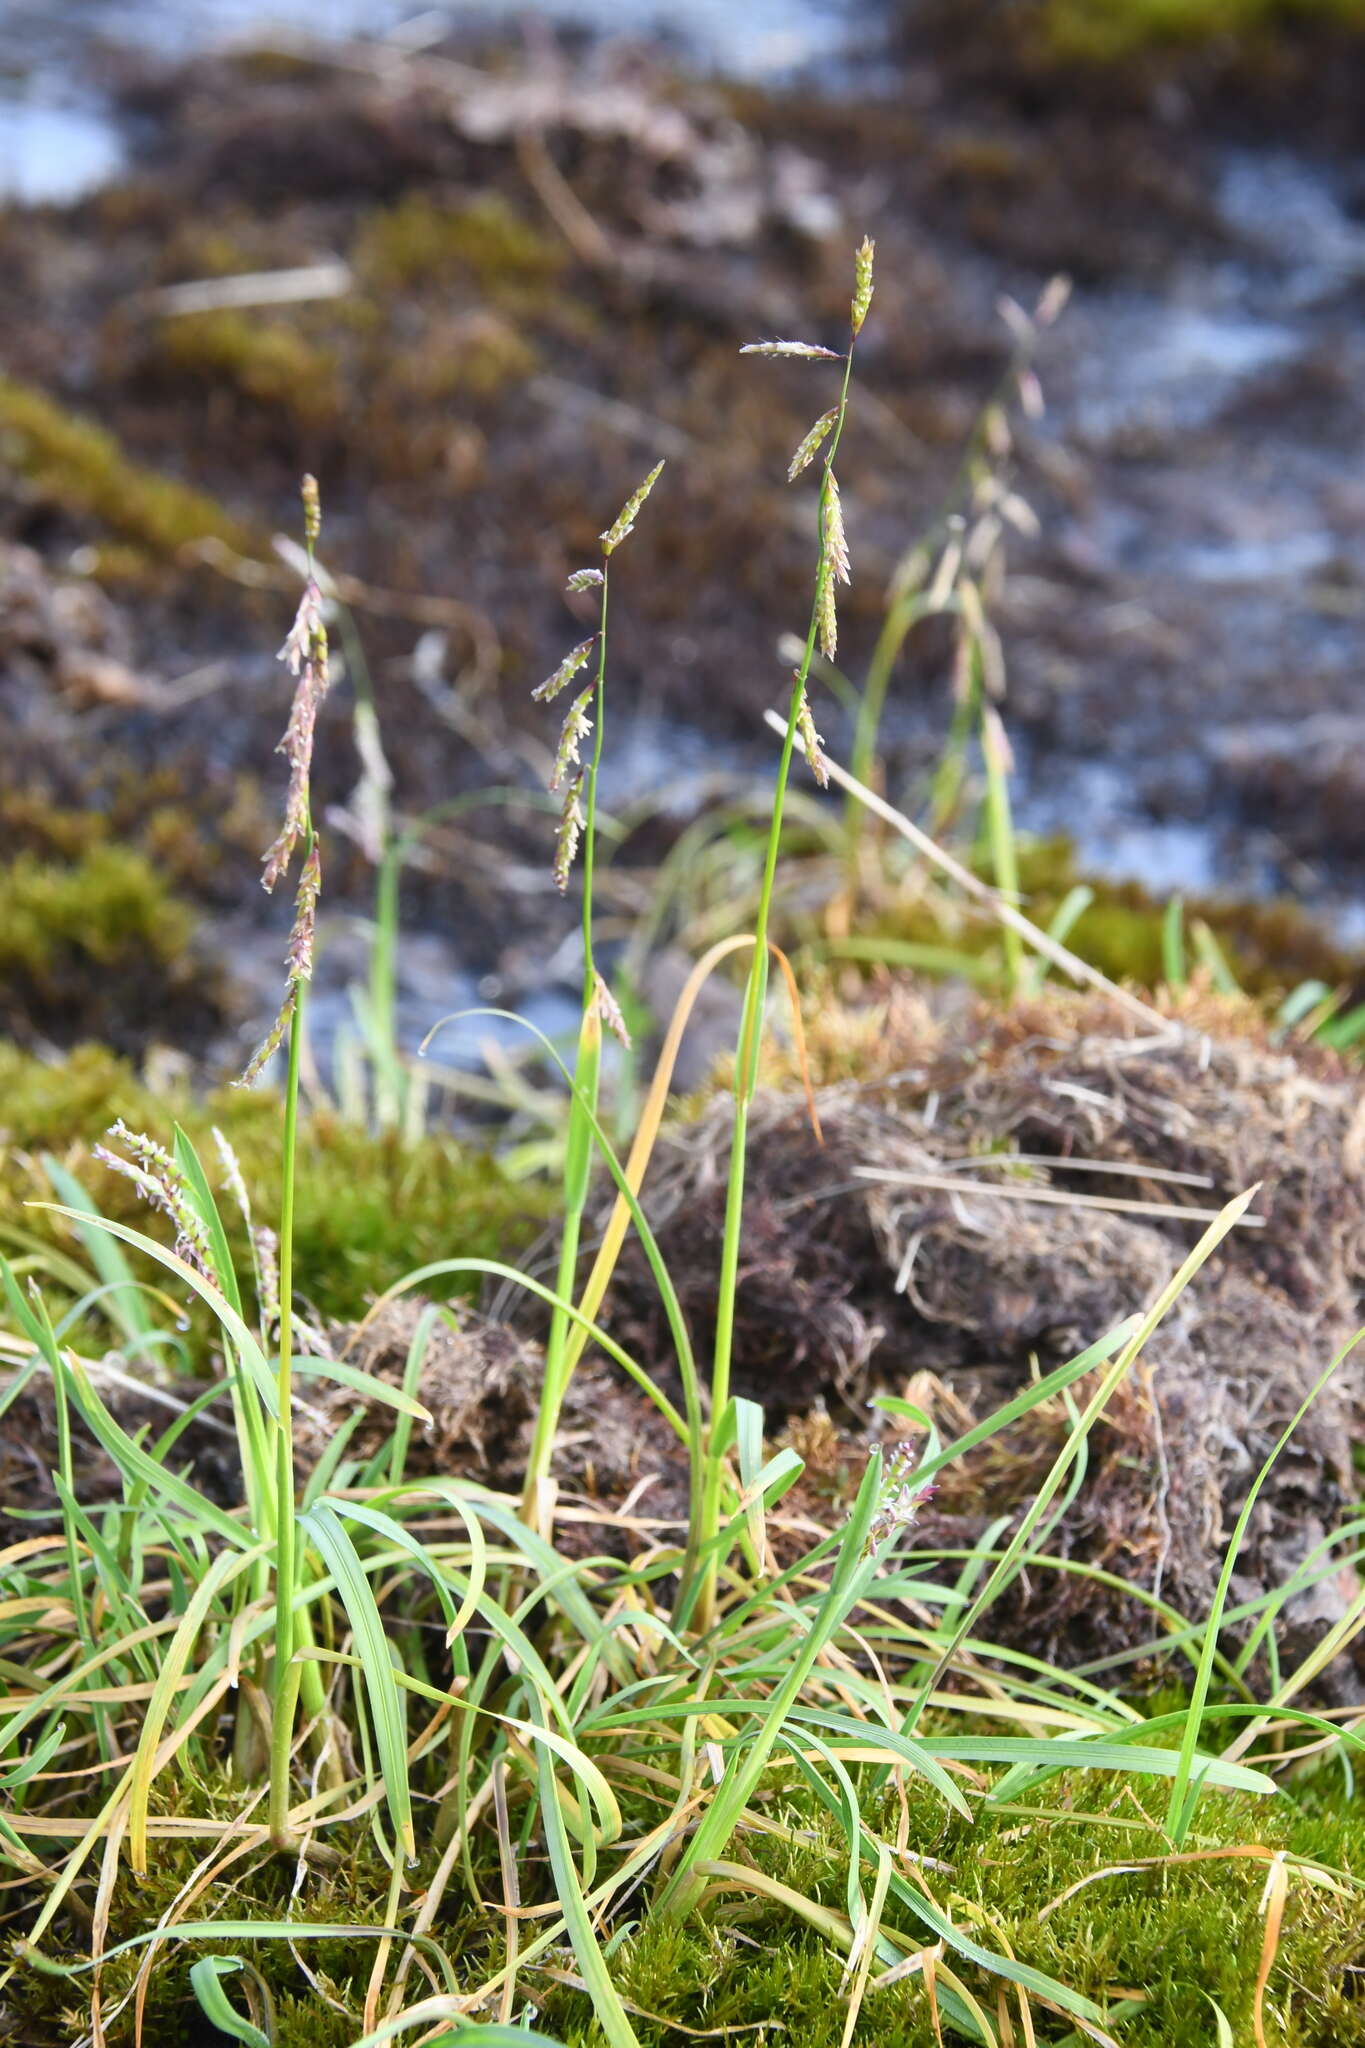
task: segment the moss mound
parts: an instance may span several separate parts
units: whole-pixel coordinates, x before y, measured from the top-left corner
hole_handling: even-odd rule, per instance
[[[301,1121],[295,1236],[300,1291],[321,1318],[358,1315],[370,1297],[420,1265],[451,1256],[515,1257],[543,1221],[547,1203],[537,1190],[509,1183],[492,1159],[434,1133],[409,1146],[390,1133],[373,1136],[327,1111],[314,1111]],[[197,1101],[184,1086],[151,1085],[125,1061],[101,1047],[84,1045],[56,1065],[0,1042],[0,1234],[16,1231],[72,1246],[66,1224],[24,1204],[53,1199],[41,1155],[51,1154],[77,1176],[104,1212],[157,1235],[162,1231],[129,1184],[100,1166],[90,1151],[117,1118],[164,1141],[179,1121],[216,1175],[215,1127],[222,1130],[240,1160],[244,1179],[261,1221],[275,1221],[281,1158],[282,1105],[276,1091],[222,1088]],[[237,1251],[246,1259],[245,1231],[229,1200],[222,1209]],[[476,1283],[452,1281],[449,1292],[470,1291]]]
[[[194,953],[194,916],[144,855],[124,847],[94,842],[69,864],[24,852],[0,868],[0,1030],[23,1040],[63,1044],[93,1032],[119,1048],[129,1047],[146,1037],[149,1018],[163,1040],[200,1034],[222,1015],[220,976]]]

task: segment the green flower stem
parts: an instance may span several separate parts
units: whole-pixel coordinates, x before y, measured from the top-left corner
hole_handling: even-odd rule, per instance
[[[584,964],[582,1014],[568,1122],[564,1176],[564,1219],[555,1291],[562,1304],[574,1298],[583,1219],[590,1181],[593,1146],[593,1121],[597,1115],[600,1077],[601,1025],[595,1006],[595,960],[593,946],[593,892],[598,786],[605,722],[605,674],[609,580],[608,565],[604,560],[594,704],[594,743],[585,785],[582,922]],[[572,1368],[566,1354],[572,1324],[566,1309],[555,1306],[546,1346],[544,1376],[524,1485],[522,1515],[529,1525],[549,1535],[541,1525],[540,1494],[551,1468],[555,1439]]]
[[[275,1647],[268,1817],[272,1842],[282,1850],[293,1846],[288,1821],[290,1797],[290,1756],[301,1669],[294,1661],[297,1638],[293,1605],[298,1569],[295,1482],[292,1434],[293,1294],[292,1275],[300,1072],[306,983],[296,980],[290,1027],[283,1138],[279,1270],[280,1321],[277,1384],[276,1465]],[[312,831],[308,832],[305,854],[312,852]]]
[[[745,994],[736,1064],[735,1102],[719,1280],[705,1468],[700,1497],[701,1524],[691,1548],[705,1558],[696,1612],[697,1624],[704,1631],[714,1622],[717,1581],[721,1562],[715,1542],[719,1530],[742,1225],[749,1109],[756,1088],[768,974],[768,932],[781,840],[784,806],[800,711],[815,647],[825,578],[832,572],[824,557],[824,522],[830,480],[845,420],[854,349],[851,338],[835,422],[824,463],[817,516],[821,556],[803,654],[794,679],[776,782],[755,929],[755,943]]]

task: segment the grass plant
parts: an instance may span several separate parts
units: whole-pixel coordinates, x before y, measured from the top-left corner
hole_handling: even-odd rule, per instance
[[[600,591],[600,626],[542,688],[549,697],[590,671],[563,727],[558,875],[583,853],[583,1022],[566,1086],[559,1249],[553,1285],[466,1244],[415,1265],[376,1302],[486,1278],[521,1290],[550,1312],[543,1385],[519,1493],[415,1467],[433,1309],[419,1315],[401,1385],[333,1355],[299,1308],[300,1050],[321,866],[309,801],[313,721],[327,682],[315,487],[305,486],[306,584],[286,653],[296,674],[285,827],[266,859],[269,884],[300,868],[284,1006],[253,1068],[288,1037],[277,1188],[250,1191],[230,1146],[212,1168],[186,1131],[124,1132],[111,1161],[161,1211],[175,1242],[93,1206],[58,1162],[52,1186],[90,1272],[37,1235],[0,1264],[10,1374],[0,1407],[41,1386],[56,1415],[55,1509],[0,1553],[0,1898],[18,1936],[0,1973],[0,2011],[30,2043],[243,2043],[500,2048],[535,2041],[629,2048],[781,2036],[796,2048],[1098,2042],[1365,2040],[1340,1972],[1365,1946],[1358,1710],[1319,1707],[1310,1687],[1365,1625],[1365,1594],[1314,1648],[1281,1642],[1283,1593],[1232,1602],[1235,1565],[1256,1492],[1229,1540],[1212,1614],[1185,1615],[1149,1597],[1173,1690],[1137,1699],[1121,1655],[1072,1672],[991,1643],[991,1607],[1013,1582],[1077,1570],[1057,1539],[1097,1424],[1255,1191],[1224,1206],[1159,1297],[949,1443],[908,1400],[884,1396],[856,1483],[823,1521],[798,1504],[803,1458],[766,1440],[763,1410],[731,1389],[731,1341],[743,1274],[746,1119],[757,1086],[791,760],[823,760],[806,692],[817,647],[833,662],[847,553],[836,469],[855,345],[872,300],[872,244],[857,253],[847,349],[765,342],[758,353],[834,362],[841,386],[792,463],[821,462],[814,599],[785,717],[752,928],[717,935],[691,974],[623,1160],[600,1117],[601,1032],[620,1021],[595,945],[593,883],[606,700],[608,575],[658,470],[602,536],[603,559],[573,582]],[[642,1199],[681,1035],[702,984],[732,955],[747,957],[713,1355],[703,1370]],[[648,1399],[688,1464],[686,1513],[554,1498],[568,1389],[589,1342]],[[922,1499],[969,1451],[1065,1396],[1069,1426],[1025,1511],[957,1553],[927,1547],[916,1532]],[[156,1433],[123,1426],[79,1346],[98,1314],[129,1369],[178,1344],[187,1301],[210,1320],[220,1371]],[[675,1357],[636,1358],[609,1325],[610,1275],[633,1228],[659,1287]],[[304,1477],[293,1442],[300,1383],[313,1377],[389,1410],[394,1429],[375,1449],[343,1422]],[[189,1424],[219,1413],[236,1445],[241,1497],[225,1504],[182,1459]],[[954,568],[974,712],[990,758],[989,639]],[[1006,903],[1012,985],[1066,949]],[[579,1277],[592,1173],[615,1183],[617,1204],[586,1280]],[[117,1482],[102,1504],[78,1496],[75,1429],[99,1446]],[[1000,753],[990,871],[1006,893],[1013,842]],[[277,1252],[252,1229],[251,1202],[278,1202]],[[1328,1538],[1325,1559],[1353,1556],[1355,1521]],[[1250,1656],[1270,1644],[1272,1683],[1255,1691]],[[917,829],[868,790],[892,830]]]

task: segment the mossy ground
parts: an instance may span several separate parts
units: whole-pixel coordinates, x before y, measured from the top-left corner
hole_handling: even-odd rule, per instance
[[[1104,63],[1116,62],[1148,48],[1196,46],[1254,36],[1268,41],[1287,31],[1313,27],[1365,30],[1365,7],[1360,0],[1045,0],[1043,23],[1048,42],[1057,55]]]
[[[1285,1797],[1206,1796],[1179,1861],[1156,1823],[1159,1795],[1116,1791],[1104,1775],[1056,1779],[1038,1807],[963,1820],[946,1813],[936,1793],[911,1779],[906,1810],[907,1869],[958,1922],[1101,2004],[1122,2048],[1180,2048],[1217,2039],[1212,1999],[1240,2041],[1249,2040],[1265,1923],[1261,1905],[1269,1852],[1284,1850],[1294,1865],[1283,1922],[1264,1997],[1267,2038],[1288,2048],[1357,2048],[1365,2039],[1365,2009],[1353,1990],[1365,1949],[1365,1896],[1348,1881],[1365,1867],[1365,1807],[1328,1771]],[[731,1889],[682,1926],[635,1919],[613,1928],[613,1969],[643,2048],[680,2048],[700,2028],[721,2044],[774,2036],[796,2048],[842,2048],[846,2006],[841,1953],[779,1905]],[[273,1999],[276,2048],[344,2048],[356,2035],[374,1950],[369,1941],[325,1938],[299,1944],[326,1997],[315,1994],[281,1942],[230,1943],[259,1972]],[[255,1862],[197,1900],[193,1915],[383,1925],[389,1874],[369,1838],[358,1835],[340,1871],[310,1874],[291,1902],[292,1863]],[[745,1832],[731,1858],[833,1910],[847,1912],[847,1853],[842,1835],[809,1795],[778,1779],[765,1804],[773,1833]],[[476,1857],[477,1900],[453,1886],[432,1930],[467,1987],[501,1966],[498,1871],[484,1841]],[[144,1930],[174,1903],[203,1847],[161,1844],[148,1877],[116,1886],[107,1945]],[[854,2039],[881,2048],[935,2048],[938,2038],[921,1976],[868,1993]],[[205,1944],[167,1945],[153,1973],[144,2037],[168,2048],[201,2042],[203,2023],[188,1987],[188,1966]],[[600,2048],[603,2038],[561,1954],[519,1980],[543,2030],[570,2048]],[[11,2011],[24,2016],[33,2048],[49,2048],[87,2022],[84,1985],[23,1972],[9,1989]],[[226,1789],[199,1788],[176,1801],[180,1814],[225,1819],[234,1804]],[[533,1841],[520,1859],[523,1903],[535,1904],[549,1882],[541,1846]],[[137,1951],[107,1966],[102,1985],[106,2012],[134,1976]],[[1039,2042],[1075,2041],[1066,2020],[1033,2007]],[[997,1986],[968,1964],[958,1964],[963,1980],[994,2016]],[[890,1904],[884,1925],[930,1940],[904,1907]],[[409,1879],[418,1892],[432,1876],[436,1851],[426,1847]],[[627,1824],[653,1825],[659,1811],[636,1802]],[[896,1832],[900,1812],[891,1804],[867,1818]],[[109,2030],[110,2048],[133,2039],[126,2015]]]
[[[129,456],[114,434],[61,404],[48,393],[9,377],[0,377],[0,448],[31,492],[90,519],[153,559],[172,557],[186,544],[213,537],[250,552],[254,543],[250,530],[204,492],[143,465]]]
[[[72,862],[49,861],[27,852],[0,866],[0,1031],[61,1043],[74,1033],[95,1031],[116,1046],[139,1037],[150,1017],[165,1040],[196,1037],[222,1013],[221,974],[194,953],[195,916],[189,905],[174,894],[146,856],[132,848],[97,842],[87,845]]]

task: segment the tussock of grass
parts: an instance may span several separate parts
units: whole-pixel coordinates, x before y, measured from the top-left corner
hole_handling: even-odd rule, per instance
[[[557,880],[582,858],[583,1011],[564,1114],[556,1284],[510,1265],[527,1198],[441,1137],[373,1139],[305,1106],[300,1074],[321,868],[309,782],[318,707],[330,683],[326,605],[314,569],[321,493],[304,479],[305,587],[293,633],[289,809],[266,873],[297,888],[285,999],[272,1041],[289,1043],[284,1094],[192,1099],[87,1051],[58,1073],[0,1047],[13,1186],[37,1185],[43,1149],[61,1150],[110,1213],[94,1219],[58,1169],[68,1225],[6,1226],[4,1407],[35,1386],[56,1447],[51,1498],[5,1560],[0,1616],[0,1853],[4,1898],[27,1932],[0,1984],[33,2048],[93,2029],[114,2048],[201,2041],[210,2009],[233,2011],[237,2038],[278,2048],[377,2048],[422,2024],[430,2048],[558,2039],[574,2048],[674,2048],[675,2041],[778,2036],[796,2048],[1111,2040],[1139,2047],[1277,2031],[1297,2048],[1362,2041],[1342,1973],[1365,1949],[1364,1823],[1353,1791],[1360,1736],[1304,1704],[1365,1625],[1365,1591],[1347,1594],[1326,1638],[1276,1641],[1283,1585],[1229,1597],[1254,1504],[1349,1345],[1280,1423],[1228,1541],[1208,1614],[1175,1638],[1195,1677],[1188,1702],[1143,1702],[990,1637],[995,1603],[1047,1563],[1099,1445],[1256,1192],[1223,1190],[1198,1236],[1145,1272],[1116,1319],[1080,1304],[1081,1343],[948,1443],[930,1408],[882,1391],[846,1486],[799,1490],[806,1463],[834,1474],[811,1428],[774,1447],[731,1370],[755,1242],[742,1195],[762,1135],[758,1079],[784,807],[797,733],[817,756],[808,690],[815,645],[833,662],[848,553],[835,470],[857,338],[874,297],[870,241],[853,262],[847,353],[784,339],[757,352],[824,359],[838,396],[822,448],[810,617],[788,709],[752,929],[712,946],[689,987],[738,949],[748,967],[705,1355],[640,1198],[659,1130],[667,1075],[649,1094],[624,1162],[599,1119],[603,1031],[626,1031],[594,930],[596,797],[608,692],[608,582],[640,559],[618,556],[664,465],[649,470],[572,584],[600,591],[598,632],[566,665],[592,668],[560,734]],[[398,1382],[301,1321],[302,1308],[349,1309],[397,1269],[394,1297],[498,1280],[550,1310],[544,1374],[520,1499],[410,1457],[440,1309],[416,1311]],[[963,693],[936,804],[955,812],[979,749],[990,875],[1011,896],[1018,885],[996,641],[971,572],[999,541],[983,510],[1009,496],[990,464],[975,480],[977,533],[911,565],[858,717],[859,759],[870,758],[895,650],[918,616],[954,611]],[[678,1442],[688,1481],[671,1514],[645,1468],[620,1507],[571,1490],[569,1387],[590,1340]],[[187,1301],[211,1321],[222,1376],[203,1395],[239,1488],[197,1470],[188,1411],[128,1433],[76,1345],[98,1317],[124,1366],[182,1347]],[[970,1454],[1045,1416],[1025,1499],[950,1550],[917,1525],[932,1487],[950,1495]],[[663,1335],[636,1358],[608,1322],[622,1236],[608,1229],[587,1282],[593,1165],[606,1165],[663,1306]],[[127,1178],[95,1182],[90,1127],[123,1115],[123,1165],[164,1219],[151,1231],[130,1220]],[[1058,945],[1009,912],[1003,985],[1039,1001],[1034,949]],[[378,952],[367,1054],[401,1098]],[[1055,290],[1017,319],[1012,375],[1027,396],[1031,345],[1061,306]],[[321,1375],[330,1395],[317,1455],[301,1458],[294,1398]],[[401,263],[436,263],[438,223],[411,209],[398,240]],[[1223,1636],[1225,1614],[1260,1644],[1265,1697]],[[76,1430],[103,1458],[107,1485],[82,1501]],[[848,816],[828,836],[853,874],[870,842]],[[1150,1050],[1180,1044],[1180,1025],[1141,1005]],[[215,1160],[206,1141],[218,1121],[241,1161]],[[40,955],[51,919],[43,906],[23,942]],[[280,1224],[273,1243],[248,1230],[249,1214]]]

